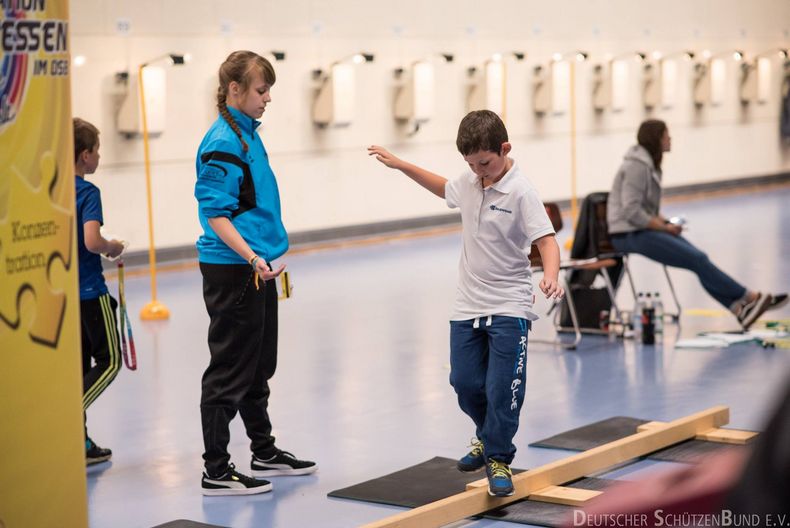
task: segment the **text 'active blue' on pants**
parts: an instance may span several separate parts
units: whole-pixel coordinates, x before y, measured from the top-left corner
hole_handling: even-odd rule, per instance
[[[490,316],[477,319],[450,322],[451,373],[450,382],[457,394],[460,408],[475,422],[477,438],[483,442],[485,457],[510,464],[514,457],[516,449],[512,441],[518,429],[520,412],[524,399],[526,384],[527,347],[528,333],[531,323],[527,319],[505,316]]]

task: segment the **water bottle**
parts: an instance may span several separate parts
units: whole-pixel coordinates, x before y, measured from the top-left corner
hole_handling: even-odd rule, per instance
[[[641,318],[641,327],[642,343],[645,344],[651,345],[655,343],[655,321],[654,316],[655,312],[650,293],[647,293],[642,307]]]
[[[599,314],[599,329],[603,332],[609,333],[610,329],[610,310],[602,310]]]
[[[622,337],[625,339],[632,339],[635,335],[633,327],[632,316],[632,312],[626,311],[621,312],[622,324]]]
[[[643,308],[645,304],[645,297],[643,292],[639,292],[637,298],[633,312],[632,323],[634,336],[640,336],[642,329],[642,316]]]
[[[663,328],[664,310],[663,303],[658,292],[654,292],[654,317],[655,333],[663,333]]]

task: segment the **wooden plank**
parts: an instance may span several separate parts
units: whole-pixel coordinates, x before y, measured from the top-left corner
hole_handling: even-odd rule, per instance
[[[743,445],[759,434],[755,432],[735,429],[713,428],[695,435],[695,439],[699,440],[739,445]],[[643,431],[663,425],[666,422],[656,422],[654,421],[638,426],[637,431]]]
[[[637,432],[640,432],[653,429],[661,426],[666,425],[666,422],[656,421],[652,421],[641,425],[637,427]]]
[[[515,491],[514,496],[501,498],[488,496],[487,487],[471,487],[466,491],[429,504],[364,525],[364,528],[425,528],[442,526],[524,498],[537,491],[553,485],[560,485],[693,437],[700,433],[726,424],[729,419],[729,408],[718,406],[629,436],[513,476]]]
[[[697,435],[695,439],[738,445],[743,445],[756,436],[758,433],[751,431],[732,429],[727,429],[715,428]]]
[[[467,483],[466,488],[467,490],[476,488],[481,487],[486,487],[488,486],[488,482],[487,477],[483,478],[469,483]]]
[[[528,496],[529,500],[574,506],[582,506],[589,500],[601,494],[602,491],[577,488],[573,488],[562,486],[549,486],[533,493]]]

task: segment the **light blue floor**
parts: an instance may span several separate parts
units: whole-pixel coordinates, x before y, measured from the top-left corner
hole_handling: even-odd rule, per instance
[[[371,522],[402,510],[396,508],[325,497],[330,491],[398,470],[436,456],[461,456],[474,430],[469,420],[458,409],[448,380],[448,315],[453,297],[460,238],[454,234],[284,257],[295,285],[294,297],[280,304],[280,351],[278,371],[272,382],[271,414],[279,447],[319,462],[320,472],[308,477],[273,478],[274,493],[246,497],[204,498],[200,491],[202,440],[199,411],[200,379],[208,361],[206,317],[198,269],[159,275],[159,298],[173,311],[169,322],[141,323],[136,316],[150,294],[146,276],[126,279],[139,361],[139,371],[124,371],[88,411],[89,431],[98,444],[114,449],[111,463],[89,469],[89,514],[92,528],[150,527],[180,518],[234,527],[349,527]],[[729,405],[733,427],[758,429],[790,367],[790,350],[744,346],[707,350],[674,349],[677,336],[690,337],[703,330],[737,329],[733,317],[683,316],[682,327],[668,327],[664,343],[653,346],[586,336],[578,351],[562,351],[548,345],[530,344],[527,395],[518,436],[515,467],[533,467],[567,456],[568,452],[526,447],[533,440],[616,415],[669,421],[714,405]],[[670,204],[665,212],[689,216],[689,238],[710,254],[712,260],[749,287],[773,291],[790,289],[790,188]],[[672,275],[685,309],[720,309],[689,273],[675,269]],[[247,469],[250,453],[239,419],[234,422],[230,449],[238,468]],[[663,285],[660,266],[637,258],[632,261],[638,285]],[[618,478],[629,478],[665,465],[643,462],[615,473]],[[552,336],[547,319],[535,325],[536,337]],[[472,520],[463,526],[483,527],[506,524]],[[787,307],[772,318],[790,318]],[[623,287],[620,300],[629,297]]]

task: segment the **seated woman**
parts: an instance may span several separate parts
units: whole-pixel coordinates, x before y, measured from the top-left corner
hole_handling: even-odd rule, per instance
[[[705,254],[681,236],[682,226],[673,224],[660,214],[661,182],[662,178],[661,165],[663,153],[670,150],[671,142],[666,123],[658,120],[647,120],[641,124],[637,136],[637,144],[628,150],[622,165],[615,178],[608,200],[607,217],[612,243],[616,250],[623,253],[638,253],[665,265],[686,269],[695,273],[708,293],[736,316],[743,329],[747,330],[766,310],[778,308],[786,304],[788,297],[786,293],[774,295],[748,290],[714,265]]]

